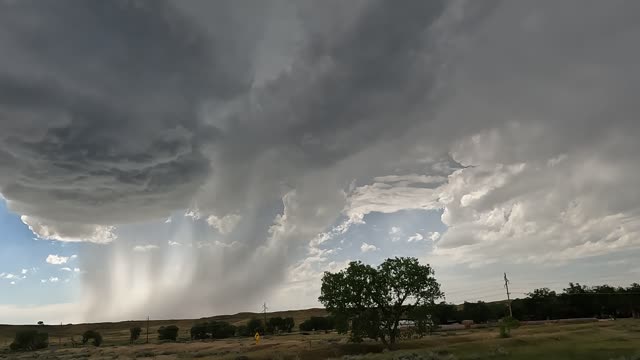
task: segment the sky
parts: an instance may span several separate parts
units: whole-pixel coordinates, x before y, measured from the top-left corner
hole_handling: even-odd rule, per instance
[[[467,1],[289,0],[62,1],[0,0],[0,207],[0,323],[68,323],[156,318],[191,318],[244,311],[259,311],[265,301],[271,310],[317,307],[323,271],[338,271],[357,259],[374,266],[393,256],[412,256],[432,266],[449,302],[504,299],[503,275],[507,272],[514,297],[542,286],[560,290],[569,283],[627,285],[640,278],[640,139],[640,46],[640,2],[619,0]]]

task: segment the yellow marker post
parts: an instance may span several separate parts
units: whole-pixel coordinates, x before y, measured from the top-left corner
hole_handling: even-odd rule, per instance
[[[254,334],[254,340],[255,338],[256,345],[258,345],[260,341],[260,336],[259,332],[256,332],[255,336]]]

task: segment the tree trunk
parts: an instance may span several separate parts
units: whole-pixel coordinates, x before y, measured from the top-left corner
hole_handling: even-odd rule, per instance
[[[397,333],[399,324],[399,320],[397,318],[394,322],[393,327],[389,329],[390,331],[390,336],[389,347],[388,345],[389,350],[392,350],[395,345],[396,341]]]

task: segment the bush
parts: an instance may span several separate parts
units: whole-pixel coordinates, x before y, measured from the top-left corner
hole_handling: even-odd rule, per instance
[[[246,337],[250,337],[254,335],[256,333],[252,334],[251,335],[251,331],[247,325],[239,325],[236,330],[236,332],[237,336]]]
[[[511,336],[511,329],[513,329],[519,327],[519,321],[516,319],[512,317],[506,317],[502,319],[501,319],[499,323],[500,335],[501,338],[507,338]]]
[[[299,325],[299,329],[302,331],[307,331],[322,330],[326,331],[335,329],[335,319],[331,316],[326,317],[311,317],[310,319],[306,320]]]
[[[267,331],[274,334],[284,332],[291,332],[295,324],[293,318],[289,317],[285,318],[279,317],[273,317],[268,320],[267,327]]]
[[[10,344],[11,351],[24,350],[28,351],[42,349],[48,347],[48,333],[40,332],[33,330],[24,330],[22,331],[18,331],[15,336],[14,342]]]
[[[226,322],[222,321],[212,321],[208,323],[202,323],[196,324],[191,328],[190,333],[192,339],[206,339],[210,338],[217,339],[222,339],[231,337],[235,335],[236,331],[236,327]]]
[[[250,336],[254,336],[256,332],[260,334],[260,335],[264,335],[265,332],[263,324],[261,320],[256,318],[249,320],[248,324],[247,322],[247,327],[249,331]]]
[[[85,344],[90,340],[93,339],[93,340],[92,344],[97,347],[101,345],[102,341],[102,337],[100,333],[96,331],[92,330],[87,330],[83,335],[82,339],[82,343]]]
[[[295,325],[295,322],[293,318],[291,317],[285,317],[283,323],[283,328],[282,330],[286,332],[291,333]]]
[[[211,321],[208,326],[209,328],[209,332],[211,333],[211,337],[215,339],[222,339],[232,337],[234,336],[236,331],[236,327],[226,322],[222,321]]]
[[[190,333],[191,339],[196,340],[207,339],[209,336],[207,332],[207,324],[205,323],[200,323],[192,326],[191,330],[190,328]]]
[[[179,329],[178,327],[174,325],[169,325],[171,326],[161,326],[158,330],[158,339],[161,340],[170,340],[175,341],[177,338],[178,333]]]
[[[130,329],[130,342],[132,343],[139,339],[142,329],[139,327],[134,327]]]

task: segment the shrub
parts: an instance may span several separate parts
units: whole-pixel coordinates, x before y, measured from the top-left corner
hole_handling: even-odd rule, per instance
[[[191,338],[192,339],[196,340],[207,339],[209,336],[207,332],[207,324],[205,323],[200,323],[192,326],[190,330],[190,334]]]
[[[142,329],[139,327],[134,327],[130,329],[130,342],[132,343],[139,339]]]
[[[83,334],[82,341],[83,344],[86,344],[89,340],[93,339],[93,340],[92,344],[97,347],[101,345],[102,341],[102,337],[100,333],[94,330],[88,330]]]
[[[264,335],[264,327],[262,321],[259,319],[255,318],[248,321],[247,325],[250,336],[254,336],[256,332],[260,333],[260,335]]]
[[[14,342],[10,344],[10,349],[14,351],[21,350],[28,350],[26,351],[42,349],[48,347],[48,333],[40,332],[33,330],[24,330],[22,331],[18,331],[15,336]]]
[[[299,325],[299,329],[302,331],[307,331],[322,330],[326,331],[335,329],[335,322],[333,317],[329,316],[327,317],[311,317],[310,319],[306,320]]]
[[[179,329],[178,327],[174,325],[169,325],[171,326],[161,326],[158,330],[158,339],[161,340],[170,340],[175,341],[177,338],[178,333]]]
[[[246,337],[250,337],[254,335],[256,333],[252,334],[251,335],[251,331],[247,325],[239,325],[236,330],[236,332],[237,336]]]
[[[215,339],[221,339],[228,338],[234,336],[236,331],[236,327],[226,322],[222,321],[212,321],[208,324],[209,332],[211,333],[211,337]]]
[[[295,322],[293,318],[291,317],[286,317],[285,319],[284,317],[283,328],[282,330],[288,332],[288,333],[292,332],[293,329],[295,325]]]
[[[285,318],[279,317],[273,317],[268,320],[267,325],[267,331],[274,334],[284,332],[291,332],[295,324],[293,318],[289,317]]]
[[[226,322],[222,321],[212,321],[208,323],[202,323],[196,324],[191,328],[190,333],[192,339],[209,339],[207,338],[219,339],[228,338],[234,336],[236,332],[236,327]]]
[[[499,323],[500,335],[501,338],[507,338],[511,336],[511,329],[513,329],[519,327],[519,321],[516,319],[512,317],[506,317],[502,319],[501,319]]]

